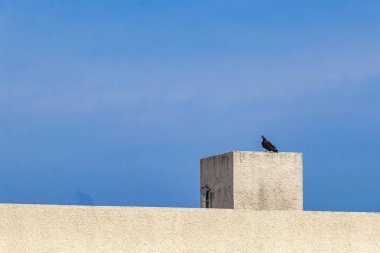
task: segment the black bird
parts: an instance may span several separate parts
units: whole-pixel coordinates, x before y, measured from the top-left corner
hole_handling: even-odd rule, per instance
[[[262,139],[262,144],[263,148],[267,150],[268,151],[272,152],[276,152],[276,153],[278,152],[277,148],[262,135],[261,137]]]

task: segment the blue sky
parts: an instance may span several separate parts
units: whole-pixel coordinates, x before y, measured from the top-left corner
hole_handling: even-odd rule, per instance
[[[359,211],[380,211],[380,1],[281,1],[277,0],[193,1],[96,1],[34,1],[0,0],[0,203],[74,204],[199,207],[199,158],[235,150],[261,150],[259,135],[264,134],[282,151],[304,152],[304,209],[309,210]]]

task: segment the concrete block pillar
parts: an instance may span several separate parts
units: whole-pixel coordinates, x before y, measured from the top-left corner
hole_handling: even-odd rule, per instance
[[[200,163],[201,171],[201,207],[237,209],[268,210],[303,210],[302,157],[302,153],[292,153],[284,152],[278,153],[260,152],[235,151],[223,154],[201,159]]]

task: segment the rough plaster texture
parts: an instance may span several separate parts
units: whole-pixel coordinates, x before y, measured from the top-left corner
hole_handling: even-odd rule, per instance
[[[259,210],[303,210],[302,160],[302,153],[280,153],[237,151],[201,159],[201,186],[209,185],[213,193],[212,204],[212,208],[248,209]]]
[[[68,252],[72,253],[79,252],[130,252],[134,253],[185,252],[197,253],[208,252],[241,252],[299,253],[317,252],[324,253],[329,252],[340,253],[356,252],[375,253],[380,252],[380,213],[345,213],[290,211],[265,211],[243,210],[162,208],[108,207],[17,205],[3,204],[0,207],[0,252]]]
[[[272,210],[303,210],[303,194],[302,157],[302,153],[280,153],[258,152],[248,152],[234,151],[233,156],[234,186],[234,208],[239,209]]]

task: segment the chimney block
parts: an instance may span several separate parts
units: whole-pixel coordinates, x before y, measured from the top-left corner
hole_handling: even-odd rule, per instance
[[[302,153],[295,153],[283,152],[277,153],[261,152],[239,151],[232,151],[232,152],[201,159],[200,163],[201,171],[201,207],[236,209],[267,210],[303,210],[303,193],[302,170]]]

